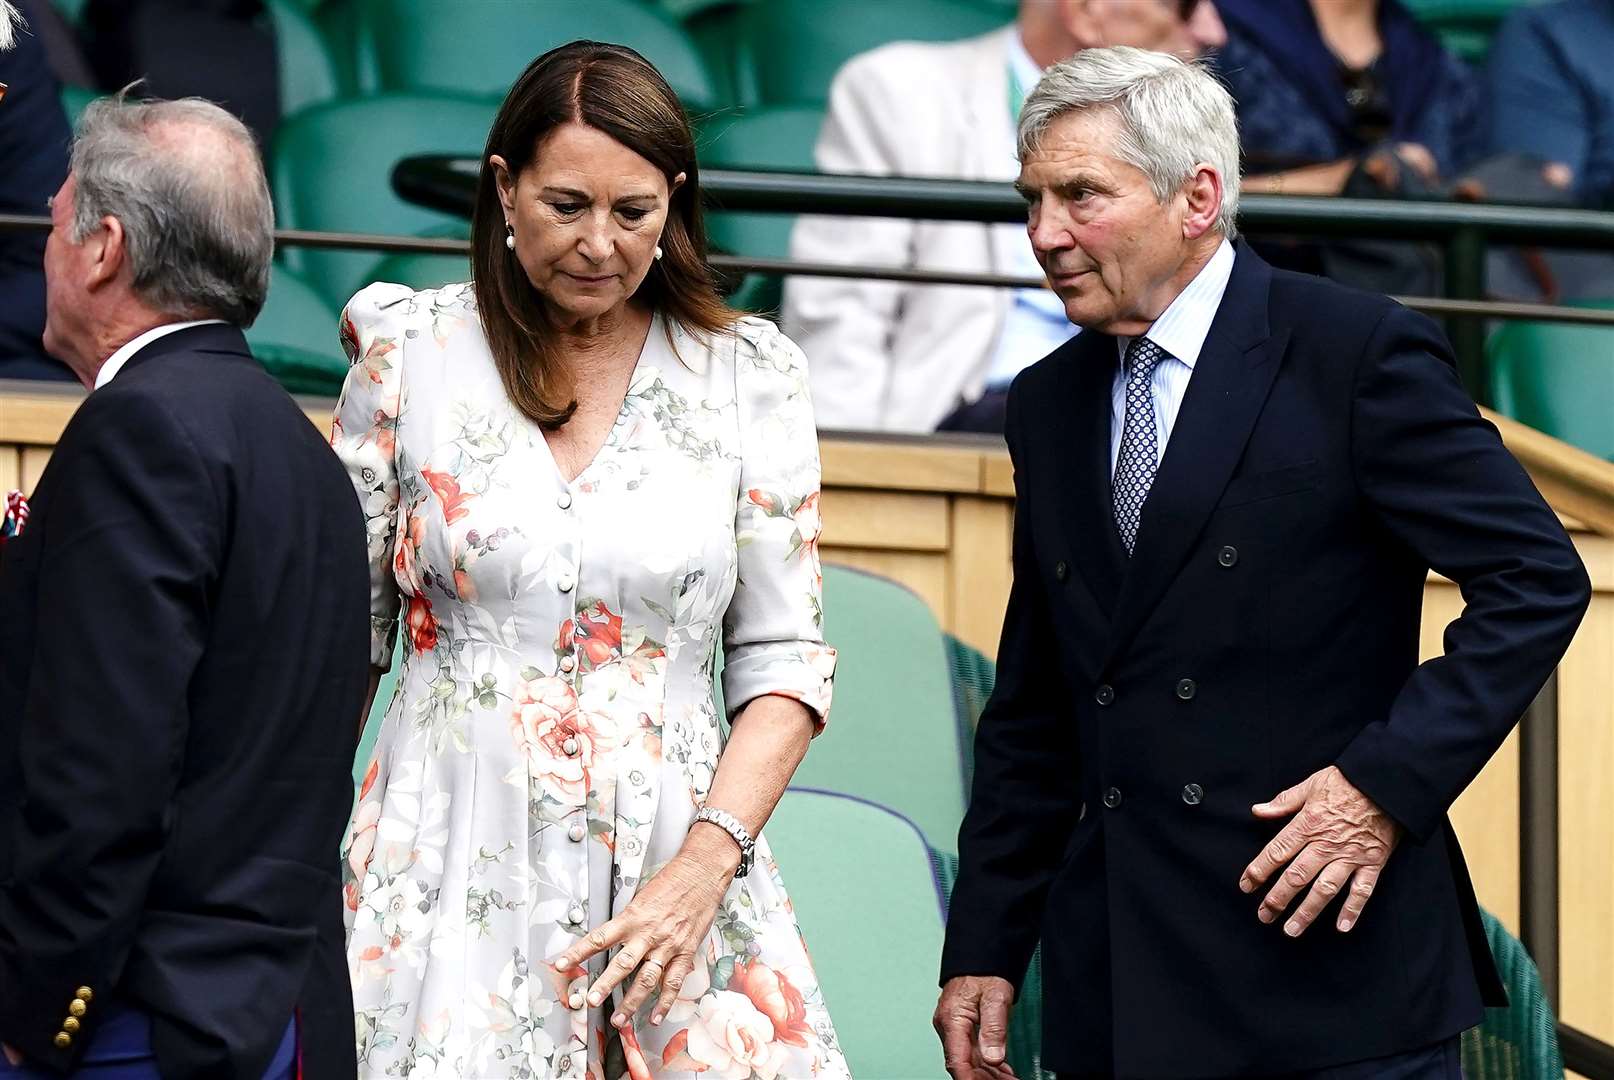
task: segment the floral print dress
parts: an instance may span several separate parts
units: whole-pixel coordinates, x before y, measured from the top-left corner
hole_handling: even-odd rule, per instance
[[[725,741],[712,694],[714,652],[722,632],[728,712],[765,693],[800,699],[823,727],[836,655],[821,639],[817,443],[801,353],[767,321],[748,318],[706,341],[655,318],[616,421],[597,457],[569,484],[558,471],[541,432],[507,402],[466,284],[422,292],[380,283],[358,293],[343,314],[342,340],[352,362],[331,435],[363,502],[372,559],[372,664],[389,666],[399,626],[406,637],[402,670],[362,783],[346,851],[346,901],[361,1076],[798,1079],[849,1075],[776,866],[761,839],[755,870],[731,885],[677,1004],[659,1027],[648,1024],[648,1003],[621,1034],[606,1023],[621,988],[599,1008],[571,1010],[565,1002],[603,970],[604,956],[569,981],[550,964],[581,935],[623,911],[639,886],[678,851],[708,791]]]

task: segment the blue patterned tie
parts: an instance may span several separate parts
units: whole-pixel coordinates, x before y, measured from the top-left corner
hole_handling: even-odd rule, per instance
[[[1122,435],[1112,483],[1113,508],[1119,534],[1129,556],[1133,553],[1142,511],[1158,468],[1158,440],[1152,388],[1152,376],[1157,366],[1168,354],[1157,345],[1140,335],[1130,342],[1125,355],[1126,385]]]

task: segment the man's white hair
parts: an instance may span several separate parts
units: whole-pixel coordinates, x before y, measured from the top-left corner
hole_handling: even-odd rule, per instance
[[[1192,177],[1200,163],[1214,167],[1223,181],[1222,201],[1216,224],[1223,236],[1235,238],[1240,179],[1239,141],[1233,100],[1227,89],[1202,64],[1131,47],[1117,46],[1081,50],[1073,57],[1050,68],[1029,95],[1018,119],[1018,154],[1022,161],[1037,148],[1040,139],[1054,121],[1069,113],[1099,108],[1108,109],[1119,122],[1113,153],[1116,157],[1144,172],[1157,199],[1163,202]]]
[[[16,32],[23,26],[23,19],[20,11],[8,0],[0,0],[0,51],[4,51],[9,49],[14,45]]]

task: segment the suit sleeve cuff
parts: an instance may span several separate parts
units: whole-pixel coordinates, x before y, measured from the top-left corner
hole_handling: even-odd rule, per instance
[[[1448,802],[1413,765],[1424,750],[1397,736],[1386,723],[1374,723],[1362,730],[1338,758],[1336,765],[1348,780],[1398,823],[1419,843],[1427,841],[1439,827],[1448,809]]]

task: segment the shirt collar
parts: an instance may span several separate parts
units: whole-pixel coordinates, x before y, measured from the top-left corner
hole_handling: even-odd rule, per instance
[[[1231,243],[1224,237],[1216,252],[1145,333],[1145,337],[1192,370],[1196,364],[1231,276],[1235,253]],[[1132,338],[1117,336],[1120,357],[1124,360],[1126,349]]]
[[[115,351],[101,367],[97,373],[94,389],[98,389],[110,382],[130,359],[146,346],[163,337],[182,330],[210,324],[225,324],[223,319],[205,319],[165,324],[148,330],[129,341]]]

